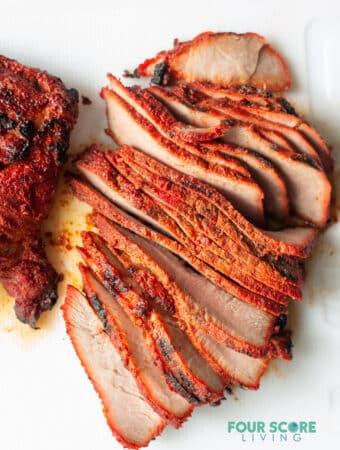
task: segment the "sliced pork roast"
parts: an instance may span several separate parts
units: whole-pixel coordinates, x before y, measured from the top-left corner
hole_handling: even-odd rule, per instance
[[[145,445],[168,424],[179,428],[197,405],[221,403],[225,392],[238,385],[251,389],[258,389],[263,374],[272,358],[291,360],[291,332],[286,329],[290,299],[301,300],[305,273],[304,262],[311,254],[316,238],[329,221],[333,162],[329,147],[315,129],[299,115],[286,99],[272,92],[290,88],[291,80],[286,62],[262,37],[253,33],[238,34],[205,32],[190,41],[174,42],[174,48],[145,61],[130,76],[150,76],[152,85],[146,88],[124,86],[114,75],[108,74],[109,86],[100,91],[106,105],[108,133],[120,147],[111,151],[92,145],[74,162],[78,174],[68,173],[67,180],[75,197],[93,207],[88,219],[95,231],[81,232],[82,246],[77,249],[83,261],[80,265],[85,295],[68,286],[64,312],[67,328],[79,357],[103,402],[110,427],[124,445],[135,448]],[[131,402],[137,411],[137,417],[127,414]],[[128,380],[128,389],[122,388],[123,374]],[[123,420],[116,412],[123,407]],[[113,380],[113,372],[121,376]],[[87,344],[91,351],[84,353]]]
[[[128,252],[132,259],[129,272],[132,273],[142,266],[144,270],[148,267],[168,292],[172,292],[176,306],[179,310],[179,320],[186,323],[186,332],[192,340],[191,329],[200,330],[213,336],[206,341],[221,342],[221,338],[225,339],[225,326],[234,316],[237,325],[235,305],[230,311],[225,293],[221,298],[221,291],[212,285],[205,279],[190,271],[174,256],[161,250],[157,245],[139,238],[124,231],[125,237],[122,229],[119,230],[101,216],[97,215],[93,219],[103,237],[109,240],[111,249],[115,246],[119,253]],[[263,369],[268,362],[271,352],[267,349],[267,356],[262,360],[245,356],[234,356],[235,351],[218,353],[213,344],[211,349],[204,347],[196,340],[197,348],[204,358],[209,357],[214,363],[214,368],[225,378],[241,384],[250,388],[257,388]],[[132,219],[128,223],[124,222],[124,213],[120,213],[123,220],[119,220],[119,215],[115,218],[131,228],[135,222],[140,229],[140,234],[144,229],[145,235],[151,234],[150,239],[160,241],[151,229],[145,227]],[[173,280],[179,282],[183,289],[189,290],[195,299],[193,304],[185,302],[181,298],[183,294],[179,294],[179,286],[174,290]],[[160,263],[171,275],[171,279],[161,267]],[[254,321],[252,325],[248,324],[248,334],[254,326]],[[244,313],[239,312],[245,320],[249,313]],[[208,321],[206,325],[202,324],[203,317]],[[240,360],[240,368],[233,362]],[[71,179],[72,186],[76,188],[77,183],[73,184]],[[208,299],[215,300],[207,304]],[[204,316],[196,317],[203,312]],[[107,210],[104,204],[102,209]],[[113,207],[113,212],[118,209]],[[232,317],[230,312],[234,311]],[[221,318],[216,322],[217,317]]]
[[[256,295],[242,289],[235,284],[231,285],[230,280],[222,275],[200,259],[199,259],[185,246],[165,235],[144,226],[139,222],[117,208],[109,201],[95,190],[73,176],[69,178],[69,182],[76,197],[88,203],[96,210],[100,212],[110,219],[126,228],[131,229],[136,233],[144,237],[154,240],[177,255],[190,265],[198,272],[207,277],[212,283],[226,291],[235,290],[235,295],[241,298],[248,303],[256,305],[257,307],[274,315],[279,316],[287,312],[286,308],[279,304],[269,300],[262,296]]]
[[[111,203],[91,188],[74,178],[69,181],[73,191],[79,199],[85,201],[106,216],[111,220],[149,240],[153,240],[173,253],[177,254],[198,271],[209,278],[211,282],[197,275],[194,279],[196,283],[201,279],[204,284],[202,287],[202,293],[211,291],[214,299],[213,303],[207,296],[202,295],[201,302],[208,302],[206,307],[221,308],[225,315],[225,323],[222,328],[224,331],[224,338],[230,340],[229,345],[235,348],[239,346],[244,347],[245,342],[250,342],[247,344],[248,350],[252,349],[253,352],[259,354],[259,346],[263,348],[260,352],[266,351],[264,347],[268,339],[276,322],[274,317],[246,303],[241,301],[227,293],[224,289],[228,286],[223,282],[224,278],[196,258],[177,242],[145,226],[141,223],[121,211]],[[247,336],[251,321],[245,328],[243,322],[246,317],[253,321],[256,317],[256,323],[261,326],[260,336],[253,335],[250,339]],[[236,311],[242,311],[243,320],[239,325],[237,321],[231,325],[227,325],[234,315]],[[100,222],[102,225],[101,233],[108,229],[107,236],[112,231],[104,220],[94,216],[97,227]],[[242,345],[238,340],[237,335],[244,341]],[[220,327],[216,326],[216,330],[221,334]],[[257,346],[248,345],[251,343]],[[199,318],[202,313],[198,313]]]
[[[197,330],[204,328],[192,318],[195,308],[195,301],[188,298],[188,294],[185,295],[184,292],[191,293],[191,299],[198,299],[204,296],[198,292],[204,286],[200,284],[199,279],[190,277],[190,272],[184,273],[184,276],[179,274],[184,271],[176,269],[176,257],[166,254],[156,245],[123,229],[108,223],[102,216],[96,216],[95,220],[101,231],[106,230],[105,235],[110,237],[110,241],[109,246],[113,245],[118,246],[121,252],[125,252],[129,251],[133,258],[133,268],[139,267],[142,264],[149,269],[157,280],[173,295],[175,307],[175,315],[191,338],[191,328],[193,327]],[[235,382],[242,383],[246,382],[244,378],[237,378],[235,375],[231,376],[233,370],[230,366],[229,369],[225,369],[223,377],[227,379],[231,378]],[[253,369],[258,366],[256,362],[249,360],[249,369],[254,376],[257,376]],[[264,359],[267,360],[272,355],[271,348]],[[212,298],[213,291],[205,291],[204,295],[211,294]],[[245,358],[240,357],[242,362],[247,361],[249,357]],[[204,300],[200,300],[201,304],[204,311]],[[206,310],[206,320],[208,320],[208,311]],[[215,316],[219,315],[216,307]],[[230,356],[236,352],[232,349]],[[188,317],[188,309],[192,316]],[[224,362],[226,368],[228,366],[227,362]],[[215,337],[209,339],[216,341]],[[200,353],[202,348],[199,346]],[[186,281],[183,284],[184,277]],[[163,269],[166,268],[167,272]],[[204,352],[201,353],[205,356]]]
[[[237,34],[233,33],[220,33],[206,32],[197,36],[191,41],[180,42],[176,41],[173,49],[169,51],[162,51],[155,57],[147,60],[138,66],[138,76],[153,76],[153,82],[160,84],[172,84],[178,80],[195,81],[207,81],[227,86],[249,84],[259,87],[278,91],[288,89],[291,85],[291,79],[287,65],[282,56],[269,45],[262,36],[252,33]]]
[[[222,140],[227,144],[255,152],[275,168],[270,174],[262,168],[263,164],[255,165],[257,172],[254,173],[254,158],[252,168],[254,176],[259,177],[258,169],[267,182],[266,188],[274,186],[274,193],[266,201],[266,205],[274,205],[274,215],[288,217],[288,195],[292,212],[307,222],[323,227],[329,219],[329,210],[331,187],[328,179],[322,168],[318,153],[300,131],[274,122],[268,121],[237,106],[230,100],[210,98],[204,92],[198,92],[200,98],[205,96],[205,100],[189,107],[186,94],[185,101],[166,99],[167,106],[171,105],[178,114],[177,119],[183,119],[184,115],[190,125],[204,129],[223,123],[227,125]],[[102,89],[102,95],[106,99],[109,127],[116,139],[118,134],[118,142],[133,145],[171,165],[187,174],[197,176],[197,171],[188,169],[188,165],[183,166],[186,160],[189,165],[188,155],[199,158],[220,172],[223,168],[226,177],[229,181],[233,170],[226,168],[227,162],[223,161],[224,149],[205,143],[188,143],[171,128],[176,119],[169,112],[155,97],[137,87],[130,89],[125,88],[117,79],[109,75],[111,89]],[[239,179],[233,186],[229,183],[223,187],[218,180],[213,181],[202,174],[198,177],[221,189],[238,209],[255,223],[259,224],[263,223],[262,201],[265,194],[254,204],[254,196],[250,197],[249,181]],[[176,150],[176,165],[169,156],[169,149]],[[166,139],[159,148],[160,140],[155,141],[155,136]],[[151,89],[159,98],[161,89]],[[135,132],[123,134],[124,127]],[[250,215],[249,211],[249,203],[253,204]],[[127,121],[121,121],[124,114]],[[183,159],[183,152],[187,156]],[[293,141],[292,146],[288,139]],[[268,134],[271,133],[271,141]],[[156,129],[161,136],[157,135]]]
[[[244,260],[242,264],[246,265],[248,259],[252,271],[257,270],[253,267],[256,263],[267,270],[269,276],[278,281],[283,279],[264,262],[259,260],[250,253],[244,253],[237,243],[228,238],[226,234],[219,230],[215,223],[210,222],[210,214],[216,214],[214,207],[210,208],[197,194],[173,183],[167,179],[161,177],[136,164],[130,153],[135,151],[128,147],[123,147],[117,152],[106,152],[106,157],[95,147],[91,147],[77,162],[77,166],[87,178],[108,196],[122,206],[126,205],[135,214],[143,214],[143,220],[149,220],[153,225],[157,226],[180,241],[186,241],[182,231],[189,233],[190,226],[189,221],[194,227],[201,226],[200,232],[193,230],[189,237],[197,244],[210,249],[218,255],[229,259],[233,254],[241,260],[244,254]],[[176,210],[182,216],[176,216],[175,221],[170,218],[172,210]],[[219,247],[205,239],[205,235],[217,243]],[[201,240],[195,237],[193,233],[203,234]],[[140,190],[143,186],[150,196]],[[265,272],[261,272],[262,279],[266,277]],[[155,198],[163,204],[156,203]],[[284,291],[290,287],[285,285]],[[189,224],[185,229],[185,223]]]
[[[318,233],[316,229],[304,227],[294,228],[268,233],[255,227],[242,216],[221,193],[208,184],[195,178],[184,174],[167,165],[161,164],[160,162],[138,150],[124,146],[124,152],[128,153],[140,166],[144,167],[158,175],[163,176],[178,185],[183,186],[192,191],[198,194],[209,204],[215,205],[218,211],[222,212],[222,216],[214,215],[211,217],[216,217],[218,226],[232,237],[237,242],[245,248],[261,256],[266,255],[276,255],[277,257],[292,256],[303,258],[310,256],[314,241]],[[242,233],[240,236],[238,230]],[[268,239],[269,236],[274,239]]]
[[[83,233],[84,248],[79,249],[84,260],[94,271],[111,295],[111,302],[119,303],[118,310],[123,309],[133,322],[138,330],[134,332],[134,336],[139,338],[135,340],[145,350],[143,359],[139,359],[141,363],[146,360],[147,355],[154,366],[156,363],[159,367],[158,379],[164,392],[164,383],[168,383],[170,389],[176,391],[191,403],[215,402],[223,398],[224,382],[206,363],[194,350],[186,354],[188,361],[195,360],[197,364],[193,365],[199,373],[204,373],[205,379],[201,378],[189,367],[185,357],[176,343],[179,339],[177,335],[184,339],[183,349],[185,345],[185,333],[181,331],[174,317],[172,323],[172,333],[170,334],[168,324],[173,316],[173,305],[163,304],[158,295],[159,291],[157,284],[143,293],[140,283],[136,282],[133,273],[137,268],[130,264],[128,273],[121,262],[122,255],[111,246],[112,253],[108,251],[102,240],[95,234]],[[164,396],[160,396],[162,403],[166,398],[165,418],[178,426],[187,416],[189,407],[183,408],[183,403],[171,392]],[[136,373],[142,373],[142,379],[145,363],[142,363]],[[156,303],[153,294],[156,287],[157,292]],[[159,399],[158,403],[152,402],[159,408]],[[153,395],[157,394],[157,389],[153,391]],[[155,354],[154,359],[149,353]],[[142,279],[146,277],[144,272]],[[147,285],[150,285],[150,277]]]
[[[171,294],[175,291],[178,295],[173,295],[178,314],[179,320],[202,322],[203,329],[210,328],[207,332],[220,341],[240,351],[248,351],[258,356],[268,351],[269,340],[273,332],[276,321],[274,317],[241,301],[215,286],[203,277],[197,274],[169,252],[148,240],[137,236],[131,237],[128,231],[124,231],[125,235],[135,242],[134,251],[138,253],[138,247],[143,249],[143,253],[149,254],[158,264],[152,267],[149,259],[149,267],[156,276],[161,269],[162,274],[167,273],[176,283],[181,291],[186,292],[187,296],[179,295],[176,287],[173,283],[168,284],[167,289]],[[97,214],[92,216],[93,223],[98,227],[102,236],[108,241],[110,235],[118,232],[103,216]],[[243,315],[243,323],[239,324],[238,314]],[[245,328],[245,316],[249,320],[247,332]],[[206,294],[212,292],[211,296]]]
[[[246,163],[250,172],[263,189],[265,210],[270,216],[283,221],[288,217],[289,211],[289,203],[288,194],[285,182],[279,171],[268,160],[258,153],[245,148],[218,142],[209,142],[205,141],[204,147],[224,155],[228,155]],[[201,108],[197,108],[191,104],[176,95],[171,91],[153,85],[149,90],[153,95],[161,101],[180,119],[195,126],[206,127],[211,123],[223,123],[224,119],[223,115],[216,111],[212,113]]]
[[[273,144],[264,137],[251,125],[243,125],[239,124],[229,132],[225,134],[223,140],[227,142],[255,150],[270,161],[280,170],[284,177],[287,185],[292,211],[300,218],[319,227],[324,227],[329,219],[329,213],[331,193],[331,185],[326,175],[319,165],[312,159],[303,154],[291,151],[289,148],[279,147],[275,144]]]
[[[135,188],[133,184],[119,174],[96,148],[92,148],[77,162],[77,166],[86,177],[106,195],[121,206],[127,205],[130,211],[163,231],[169,235],[174,237],[185,246],[188,250],[214,268],[219,270],[232,279],[247,287],[254,292],[258,291],[261,296],[268,292],[268,298],[272,298],[287,307],[288,295],[298,298],[302,298],[299,290],[284,279],[265,262],[244,251],[225,235],[215,233],[212,225],[210,234],[218,240],[221,247],[209,241],[208,233],[204,234],[204,225],[201,233],[195,231],[197,221],[202,225],[202,220],[194,218],[195,213],[189,205],[185,210],[185,216],[178,215],[167,209],[166,205],[157,203],[145,193]],[[252,303],[258,304],[257,297],[231,283],[229,291]],[[267,284],[276,288],[270,291],[262,282],[256,280],[256,276],[261,281],[261,275],[263,280],[267,279]],[[176,198],[168,204],[180,204],[180,199]],[[192,225],[184,217],[192,215]],[[138,180],[139,174],[132,174],[132,180]],[[164,195],[168,198],[170,185],[168,185]],[[272,312],[279,312],[281,307],[277,305]],[[270,312],[272,303],[268,300],[267,307]],[[117,167],[121,168],[121,164],[117,164]],[[243,259],[242,265],[238,262]],[[111,158],[111,152],[107,158]]]
[[[68,285],[65,302],[62,308],[68,334],[80,361],[102,402],[107,422],[119,442],[125,447],[131,449],[136,449],[147,446],[149,442],[163,430],[165,422],[151,407],[141,394],[135,379],[131,373],[124,365],[119,353],[115,348],[105,330],[106,323],[99,319],[97,315],[83,295],[73,287]]]
[[[249,389],[258,389],[261,377],[266,369],[271,358],[270,354],[263,358],[254,358],[250,356],[236,352],[224,345],[219,343],[201,330],[191,327],[190,330],[190,337],[192,341],[209,363],[221,376],[228,375],[231,380],[241,380],[243,386]]]
[[[94,273],[86,267],[82,266],[81,271],[83,276],[84,290],[89,300],[98,313],[105,316],[107,323],[106,332],[122,357],[122,361],[134,376],[143,395],[155,411],[169,423],[178,428],[192,412],[193,406],[189,403],[198,403],[195,399],[191,399],[189,394],[176,382],[170,381],[159,357],[145,337],[143,327],[133,322],[124,305],[128,300],[122,298],[122,293],[115,290],[105,282],[106,288],[94,277]]]
[[[173,89],[181,95],[191,99],[188,102],[207,99],[206,97],[197,95],[198,92],[213,98],[224,99],[229,99],[236,102],[235,106],[258,116],[269,121],[289,127],[300,132],[314,147],[318,152],[321,159],[326,169],[332,170],[333,163],[329,148],[324,140],[316,130],[304,119],[299,116],[293,107],[285,98],[274,96],[273,92],[260,90],[250,86],[245,86],[239,89],[235,88],[225,88],[210,84],[197,82],[192,84],[182,84]],[[301,141],[296,132],[291,139],[296,142]],[[151,89],[163,89],[154,85]],[[282,132],[285,129],[281,128]]]
[[[160,181],[159,185],[161,189],[153,189],[152,196],[161,195],[165,191],[161,201],[167,201],[170,206],[178,209],[180,204],[185,203],[184,217],[193,212],[195,218],[205,221],[200,225],[200,232],[205,233],[209,230],[220,234],[222,239],[226,235],[236,244],[252,254],[251,242],[245,240],[235,227],[235,223],[228,220],[231,213],[224,211],[228,203],[223,195],[219,194],[215,196],[214,192],[209,192],[209,185],[198,186],[195,179],[188,177],[136,150],[131,147],[124,146],[114,154],[106,151],[106,158],[122,171],[125,162],[141,171],[144,178],[151,172],[155,175],[149,177],[154,185],[161,176],[165,181]],[[91,158],[92,163],[87,165],[86,171],[86,160],[91,155],[90,151],[79,162],[82,171],[93,179],[95,170],[100,179],[105,177],[105,173],[113,172],[106,163],[96,168],[93,159],[100,161],[102,157]],[[289,276],[283,273],[291,281],[296,282],[301,281],[301,273],[295,263],[295,267],[291,267],[291,272]],[[146,184],[137,173],[134,178],[129,178],[137,189]],[[110,184],[111,178],[106,176],[106,180],[101,189]],[[223,203],[222,211],[216,206],[215,201]],[[173,195],[181,198],[176,200],[170,202]],[[130,195],[131,188],[125,196],[127,201]],[[209,245],[210,241],[204,240],[204,246]],[[204,189],[207,189],[207,194],[203,197]],[[282,272],[281,267],[276,267],[277,271]],[[173,190],[168,193],[168,186]],[[149,212],[146,217],[154,215]],[[240,215],[240,221],[245,219]],[[219,242],[222,247],[226,244]],[[124,176],[129,174],[125,171]],[[137,204],[137,209],[141,209]]]
[[[189,95],[185,90],[184,100],[175,95],[163,94],[161,89],[151,87],[150,91],[159,98],[176,113],[178,117],[193,125],[203,127],[216,125],[224,120],[235,120],[234,125],[228,129],[222,140],[237,147],[242,147],[256,152],[269,161],[281,172],[287,185],[292,210],[302,218],[321,227],[325,225],[329,217],[329,208],[331,187],[326,175],[321,168],[321,161],[316,150],[298,130],[265,120],[243,109],[227,102],[223,99],[219,103],[213,98],[193,104],[188,104],[188,99],[192,97],[192,88]],[[291,140],[296,150],[286,141],[285,137]],[[211,150],[216,150],[216,146],[206,146]],[[330,161],[325,168],[329,168]],[[272,183],[276,182],[272,176]],[[263,128],[264,133],[260,133]]]
[[[203,107],[223,108],[223,112],[228,113],[239,120],[253,123],[262,128],[272,130],[282,134],[299,150],[303,153],[313,156],[317,161],[322,160],[326,171],[332,170],[333,162],[328,147],[321,136],[304,120],[299,117],[289,103],[284,98],[278,98],[277,101],[273,100],[271,104],[265,106],[243,99],[236,101],[228,96],[221,96],[217,98],[210,93],[214,90],[211,86],[201,83],[193,83],[191,84],[182,84],[174,89],[177,94],[184,99],[189,100],[189,103],[193,102],[196,106]]]
[[[198,142],[193,139],[193,135],[198,135],[200,140],[203,141],[200,136],[205,135],[204,130],[208,130],[213,127],[207,128],[196,128],[202,130],[202,133],[191,133],[190,139],[175,131],[171,125],[176,119],[165,106],[146,90],[142,90],[137,86],[129,89],[124,86],[113,76],[109,75],[110,86],[113,91],[122,98],[140,114],[152,124],[162,136],[168,139],[181,148],[185,149],[190,153],[195,154],[207,161],[222,165],[223,167],[227,167],[232,175],[234,169],[235,161],[239,161],[231,155],[226,155],[225,153],[208,148],[204,143],[212,139],[207,139],[203,142]],[[254,194],[250,201],[249,192],[246,196],[243,188],[228,194],[228,198],[235,204],[239,206],[240,211],[259,225],[264,225],[263,208],[263,203],[264,193],[259,191],[259,186],[254,185],[254,180],[248,175],[248,179],[242,178],[249,190],[257,194],[258,204],[254,203]],[[219,121],[219,125],[224,124],[224,128],[221,131],[221,139],[227,132],[231,125],[227,125],[227,121]],[[233,165],[230,164],[230,158],[233,158]],[[238,176],[245,173],[238,171]],[[241,177],[238,182],[242,183]]]
[[[193,243],[198,244],[201,249],[199,253],[205,261],[242,285],[247,287],[254,291],[277,301],[283,304],[287,304],[288,296],[301,299],[301,294],[297,288],[291,284],[265,262],[244,250],[226,234],[219,229],[210,219],[211,210],[205,203],[200,202],[200,198],[186,189],[178,186],[168,180],[149,171],[145,168],[137,165],[126,156],[123,148],[115,153],[107,152],[106,157],[120,172],[126,176],[131,183],[136,183],[146,195],[150,196],[163,211],[175,221]],[[267,290],[266,285],[272,289]]]
[[[157,158],[183,172],[209,182],[223,192],[246,216],[251,218],[256,222],[263,223],[263,192],[257,183],[241,174],[230,169],[224,165],[214,162],[210,162],[198,155],[190,152],[185,148],[178,145],[161,135],[154,126],[114,92],[104,87],[101,94],[106,102],[110,132],[114,140],[120,144],[126,144],[134,146]]]

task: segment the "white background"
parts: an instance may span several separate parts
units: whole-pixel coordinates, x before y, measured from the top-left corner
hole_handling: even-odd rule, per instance
[[[323,130],[337,152],[339,123],[340,23],[337,1],[247,1],[243,0],[223,1],[118,1],[36,2],[1,2],[0,52],[27,64],[40,67],[60,76],[68,86],[77,88],[94,102],[91,106],[82,106],[78,127],[72,138],[72,153],[92,142],[105,140],[103,129],[105,125],[103,102],[98,97],[99,88],[105,84],[105,73],[111,71],[117,75],[159,50],[171,46],[173,38],[187,39],[205,30],[256,32],[263,34],[286,56],[294,77],[294,88],[288,95],[297,102],[299,108]],[[273,362],[263,379],[261,389],[256,392],[239,390],[218,408],[204,407],[195,412],[192,419],[178,432],[168,427],[160,438],[150,444],[150,449],[215,449],[288,448],[336,450],[340,448],[340,310],[339,304],[340,282],[340,230],[337,224],[329,229],[317,248],[309,269],[304,303],[291,306],[291,327],[294,333],[294,359],[291,363]],[[60,285],[61,298],[56,309],[42,320],[40,330],[32,331],[17,323],[12,312],[12,303],[0,289],[0,450],[105,450],[119,448],[105,423],[100,404],[75,355],[66,335],[59,309],[65,282]],[[226,434],[226,422],[236,420],[317,420],[317,432],[296,443],[243,443],[238,436]],[[84,223],[84,209],[61,188],[46,228],[56,240],[67,225],[71,243],[79,242],[77,231]],[[74,268],[74,251],[66,258],[66,251],[60,246],[48,246],[48,253],[67,280],[79,283],[78,275]]]

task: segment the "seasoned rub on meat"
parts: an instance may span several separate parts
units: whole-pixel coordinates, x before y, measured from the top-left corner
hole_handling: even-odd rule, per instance
[[[78,92],[73,89],[67,90],[61,80],[42,71],[26,67],[13,60],[0,55],[0,280],[9,294],[14,297],[16,315],[21,321],[34,327],[41,313],[52,308],[57,298],[56,290],[57,274],[47,260],[39,234],[40,223],[47,216],[56,187],[57,177],[60,165],[64,161],[71,131],[76,122],[78,114]]]

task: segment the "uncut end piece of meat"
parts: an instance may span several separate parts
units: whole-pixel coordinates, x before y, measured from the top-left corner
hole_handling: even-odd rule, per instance
[[[0,281],[15,301],[15,311],[18,319],[34,327],[41,313],[52,308],[57,298],[56,290],[57,274],[46,258],[40,235],[40,223],[47,217],[56,186],[59,168],[65,160],[71,131],[78,117],[78,92],[73,89],[66,89],[61,80],[42,71],[24,66],[15,61],[0,55]]]

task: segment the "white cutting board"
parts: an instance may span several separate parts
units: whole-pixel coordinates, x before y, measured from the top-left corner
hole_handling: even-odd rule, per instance
[[[98,97],[99,88],[105,83],[105,72],[110,71],[117,75],[159,50],[171,46],[173,38],[188,39],[205,30],[238,31],[253,31],[265,35],[287,58],[294,77],[294,88],[288,95],[297,102],[298,107],[324,131],[335,149],[340,142],[338,131],[340,98],[339,90],[340,62],[340,9],[337,1],[244,1],[152,1],[68,2],[60,0],[56,2],[1,2],[0,52],[27,64],[40,67],[60,76],[68,86],[77,88],[92,100],[92,106],[81,106],[80,119],[72,139],[72,153],[94,141],[111,143],[103,133],[105,123],[103,102]],[[276,361],[272,363],[257,392],[239,390],[218,408],[206,407],[199,409],[181,430],[166,429],[162,436],[150,444],[150,449],[257,449],[294,448],[335,450],[340,448],[340,268],[340,225],[333,225],[326,233],[315,252],[307,280],[304,303],[291,305],[291,327],[294,333],[294,360],[290,363]],[[45,315],[39,331],[32,331],[16,322],[12,310],[12,304],[0,288],[0,450],[109,450],[121,448],[112,437],[103,417],[100,404],[77,359],[65,332],[59,308],[62,298],[53,312]],[[301,442],[258,442],[241,442],[241,436],[226,433],[227,420],[317,421],[317,433],[303,436]],[[84,226],[84,213],[88,211],[61,189],[45,231],[53,231],[53,240],[60,244],[64,242],[79,243],[78,229]],[[48,245],[48,252],[66,279],[79,283],[78,273],[74,269],[74,252],[66,259],[67,250],[61,245]],[[60,285],[61,298],[65,282]]]

